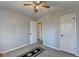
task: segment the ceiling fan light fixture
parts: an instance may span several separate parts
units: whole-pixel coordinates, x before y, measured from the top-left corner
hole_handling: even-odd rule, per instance
[[[33,1],[33,4],[24,4],[24,6],[32,5],[36,13],[37,11],[38,13],[38,9],[41,7],[48,8],[51,6],[49,6],[43,2],[39,1]]]
[[[36,9],[39,9],[39,7],[40,6],[36,5]]]
[[[40,3],[40,1],[37,1],[37,3]]]

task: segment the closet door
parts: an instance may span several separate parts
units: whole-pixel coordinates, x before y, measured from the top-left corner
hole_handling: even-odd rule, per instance
[[[60,27],[60,49],[67,52],[74,54],[75,54],[75,43],[76,45],[75,40],[75,14],[69,14],[67,15],[61,16],[60,19],[61,24]]]

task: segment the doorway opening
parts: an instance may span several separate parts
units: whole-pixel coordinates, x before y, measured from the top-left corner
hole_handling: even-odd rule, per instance
[[[42,22],[38,22],[37,25],[37,39],[38,43],[43,44],[42,35]]]

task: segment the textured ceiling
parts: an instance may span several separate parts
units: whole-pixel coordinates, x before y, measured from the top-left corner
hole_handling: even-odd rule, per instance
[[[79,6],[79,2],[77,1],[78,2],[73,2],[69,1],[71,2],[67,1],[69,2],[65,1],[49,1],[51,2],[47,1],[45,1],[47,2],[43,1],[48,4],[50,7],[49,9],[43,8],[41,7],[37,13],[35,12],[34,11],[33,6],[28,7],[30,6],[26,7],[22,5],[25,3],[32,3],[30,2],[24,2],[20,1],[22,2],[18,1],[11,2],[7,1],[8,2],[4,1],[5,2],[0,1],[0,7],[2,7],[10,9],[15,10],[30,16],[35,17],[40,17],[40,16],[48,14],[50,12],[54,12],[66,9],[71,8],[78,6]]]

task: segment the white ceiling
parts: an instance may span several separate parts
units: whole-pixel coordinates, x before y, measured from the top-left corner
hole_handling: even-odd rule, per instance
[[[79,6],[79,2],[78,1],[74,2],[70,1],[71,2],[67,1],[69,2],[65,1],[43,1],[46,3],[51,7],[47,9],[46,8],[42,8],[42,6],[37,13],[35,12],[34,11],[33,6],[27,7],[26,7],[22,4],[27,3],[29,2],[16,1],[12,2],[8,1],[0,1],[0,7],[2,7],[14,10],[18,11],[30,16],[35,17],[39,17],[43,15],[45,15],[50,12],[54,12],[66,9],[71,8],[78,6]],[[30,3],[31,3],[31,2],[30,1]]]

